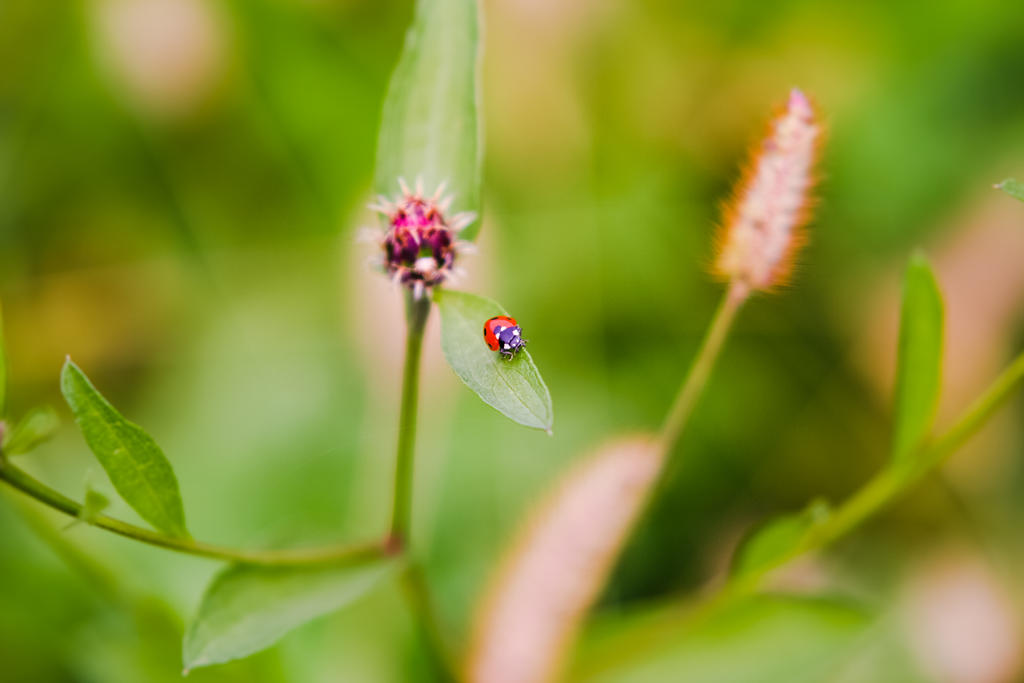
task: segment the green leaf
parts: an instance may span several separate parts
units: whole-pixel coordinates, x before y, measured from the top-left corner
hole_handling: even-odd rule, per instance
[[[3,451],[6,455],[17,455],[31,452],[42,443],[50,439],[60,427],[60,420],[53,408],[49,406],[43,406],[34,409],[21,419],[4,440]]]
[[[553,412],[550,394],[527,350],[519,351],[512,360],[505,360],[497,353],[489,349],[483,339],[483,324],[489,318],[507,313],[500,305],[491,300],[467,293],[443,290],[435,293],[434,297],[440,309],[442,324],[442,347],[446,360],[461,380],[484,401],[511,419],[526,426],[551,431],[553,420]]]
[[[828,519],[830,512],[828,505],[823,501],[815,501],[799,513],[784,515],[774,519],[752,532],[737,550],[731,570],[732,576],[742,576],[761,573],[775,567],[794,553],[797,552],[816,526]]]
[[[477,0],[418,0],[412,25],[408,31],[402,53],[391,79],[383,107],[378,143],[375,187],[379,193],[390,196],[396,191],[398,178],[421,178],[430,194],[443,181],[455,195],[455,206],[458,210],[479,211],[480,177],[479,72],[479,24]],[[472,239],[479,227],[477,222],[464,229],[463,238]]]
[[[1012,197],[1024,202],[1024,184],[1012,178],[1009,178],[996,185],[995,184],[996,189],[1000,189]]]
[[[184,643],[184,662],[186,670],[242,658],[269,647],[294,628],[349,604],[369,590],[394,569],[397,562],[390,558],[380,558],[351,565],[296,568],[235,565],[228,568],[216,577],[205,593],[197,616],[186,632]]]
[[[87,487],[82,508],[79,513],[78,517],[82,521],[90,524],[95,521],[96,517],[106,509],[110,503],[109,499],[103,494],[89,487]]]
[[[894,427],[892,455],[894,465],[901,467],[913,464],[913,456],[930,429],[937,406],[940,388],[943,339],[943,304],[936,280],[929,264],[922,254],[916,253],[911,257],[905,275],[899,342],[894,409]]]
[[[702,683],[810,683],[834,679],[860,645],[875,618],[860,607],[834,600],[763,595],[750,598],[718,610],[706,619],[687,625],[678,606],[652,620],[636,619],[582,648],[574,680],[625,683],[659,683],[663,681],[698,681]]]
[[[141,517],[163,532],[177,536],[187,536],[183,507],[176,478],[170,463],[152,437],[137,425],[128,421],[99,393],[80,369],[69,358],[64,365],[61,377],[61,388],[88,445],[105,470],[118,493]]]

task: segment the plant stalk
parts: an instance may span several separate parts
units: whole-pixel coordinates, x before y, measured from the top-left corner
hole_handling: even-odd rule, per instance
[[[407,292],[406,306],[407,314],[407,335],[397,442],[392,515],[387,547],[393,551],[405,551],[407,563],[399,577],[414,620],[422,638],[436,675],[440,680],[454,681],[453,668],[442,634],[434,605],[421,566],[408,550],[411,531],[415,442],[418,409],[419,377],[423,337],[432,302],[426,297],[417,298]]]
[[[751,292],[746,284],[734,280],[730,284],[717,309],[683,383],[663,424],[659,437],[662,451],[666,454],[671,451],[679,439],[687,423],[706,384],[737,313]]]
[[[423,337],[432,302],[424,296],[418,299],[407,293],[407,335],[397,442],[392,516],[390,529],[389,546],[402,547],[408,540],[411,523],[411,517],[415,440],[418,406],[419,372]]]

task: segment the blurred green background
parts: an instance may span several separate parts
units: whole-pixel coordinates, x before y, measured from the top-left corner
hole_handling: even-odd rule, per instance
[[[956,414],[1024,341],[1024,209],[990,185],[1024,170],[1024,13],[1019,1],[880,2],[598,0],[486,0],[484,87],[486,146],[484,227],[466,287],[495,297],[520,319],[555,401],[555,437],[517,428],[460,386],[429,338],[421,402],[414,545],[424,555],[446,626],[464,640],[476,600],[518,520],[568,463],[617,433],[654,428],[662,418],[720,294],[707,275],[712,227],[746,150],[791,86],[814,96],[829,127],[816,220],[792,285],[747,307],[681,448],[680,464],[620,563],[600,609],[609,618],[633,605],[687,595],[720,573],[739,538],[757,521],[820,496],[838,500],[876,470],[886,454],[899,272],[910,248],[922,244],[933,258],[948,301],[947,381],[940,421]],[[68,353],[124,413],[154,434],[176,467],[193,535],[229,545],[279,545],[377,536],[387,524],[402,331],[400,296],[366,266],[372,247],[355,242],[357,228],[373,220],[367,209],[380,102],[411,14],[411,3],[367,0],[1,0],[0,5],[0,274],[15,416],[43,401],[60,407],[66,423],[60,437],[21,464],[67,494],[80,499],[86,481],[115,498],[59,400],[57,377]],[[944,471],[868,527],[787,578],[792,587],[840,593],[869,603],[884,625],[858,641],[828,680],[1012,681],[1022,670],[1024,436],[1019,401]],[[156,550],[83,527],[62,531],[66,521],[5,489],[0,500],[0,675],[2,681],[179,681],[181,622],[193,612],[216,563]],[[424,675],[407,615],[392,586],[383,586],[351,609],[308,625],[252,660],[192,673],[198,681],[387,681]],[[934,633],[935,608],[965,633]],[[136,520],[119,502],[111,513]]]

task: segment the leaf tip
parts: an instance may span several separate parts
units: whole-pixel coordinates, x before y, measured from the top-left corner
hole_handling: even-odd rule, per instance
[[[911,253],[909,261],[910,265],[917,267],[930,267],[930,262],[924,249],[920,247],[916,247]]]

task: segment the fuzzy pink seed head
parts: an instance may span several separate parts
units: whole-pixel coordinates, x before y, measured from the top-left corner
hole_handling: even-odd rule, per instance
[[[741,283],[752,290],[767,290],[786,281],[791,268],[794,255],[804,241],[801,230],[810,218],[811,191],[814,184],[814,168],[823,131],[811,102],[799,89],[793,89],[785,106],[770,123],[767,137],[755,148],[730,202],[725,206],[723,223],[719,230],[715,272],[725,279]]]
[[[370,207],[382,215],[386,223],[385,233],[377,239],[383,253],[382,265],[384,270],[395,282],[412,290],[418,299],[426,291],[450,278],[454,271],[454,262],[463,245],[455,235],[475,220],[473,213],[462,213],[451,216],[447,213],[453,197],[444,197],[444,183],[430,196],[425,195],[421,181],[417,181],[415,188],[411,189],[399,178],[400,193],[393,200],[382,196]]]

